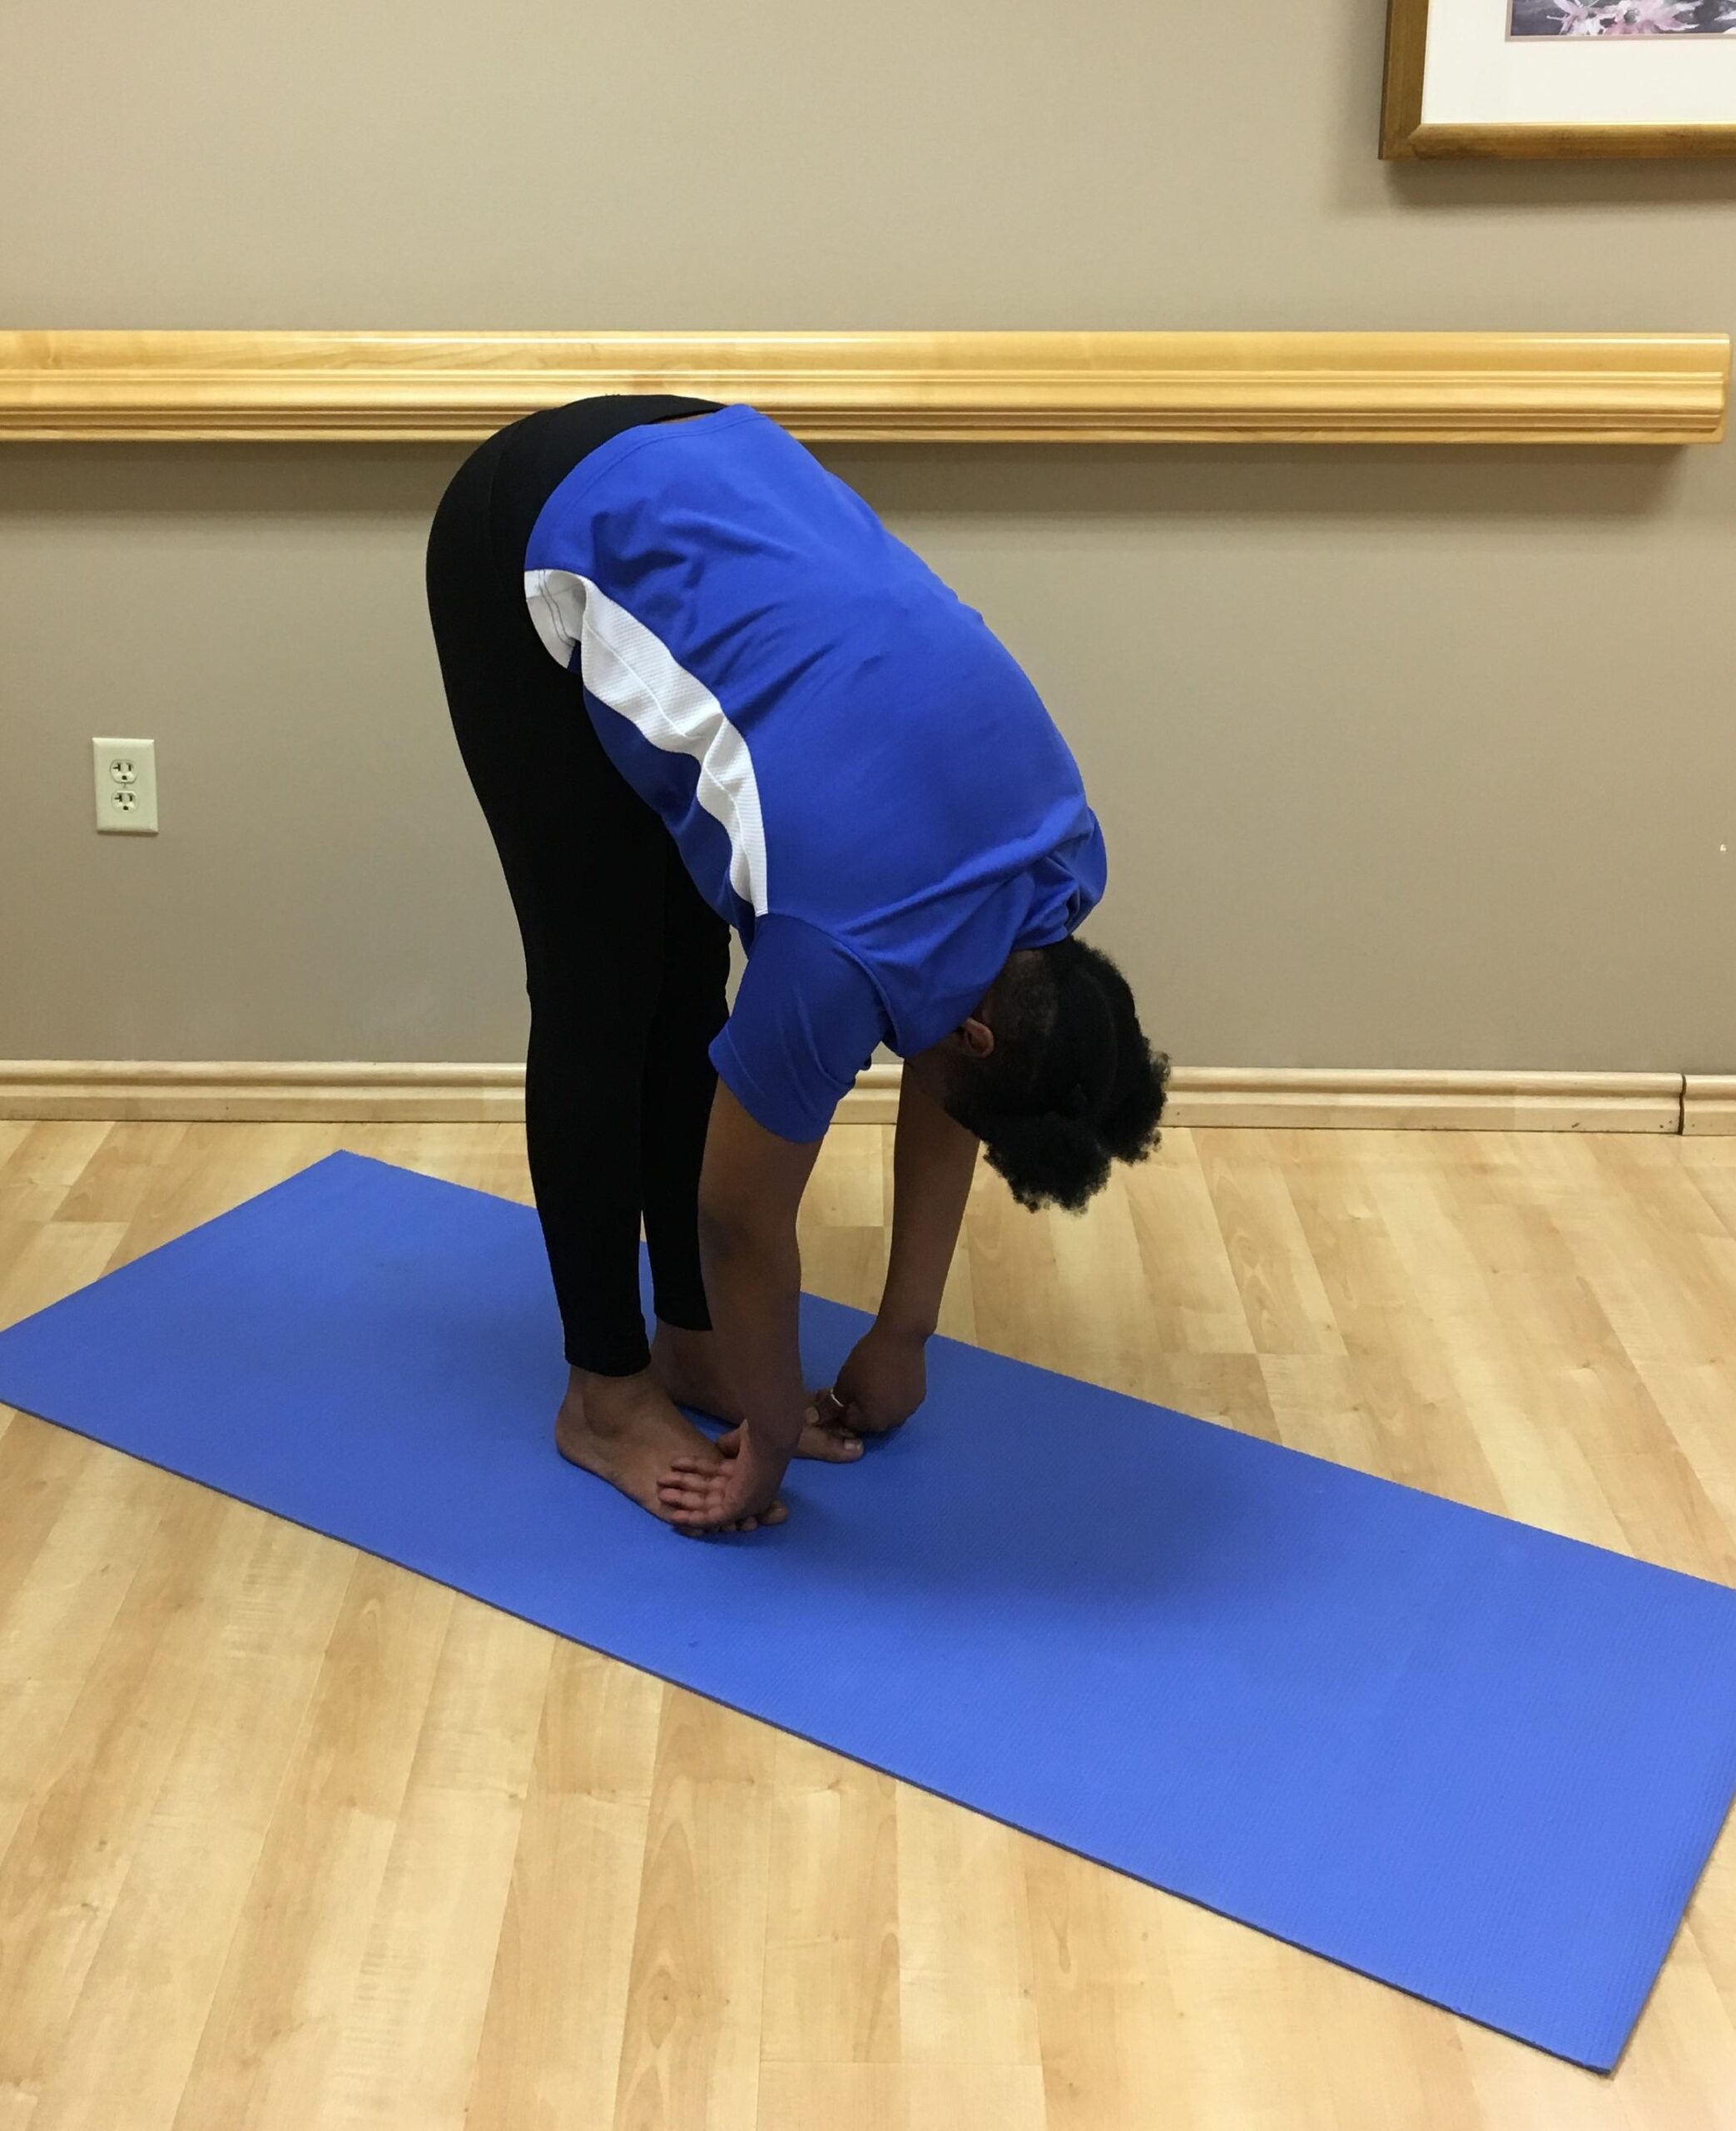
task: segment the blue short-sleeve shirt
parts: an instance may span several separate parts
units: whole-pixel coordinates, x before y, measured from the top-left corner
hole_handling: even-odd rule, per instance
[[[1103,839],[1072,756],[1030,682],[981,618],[884,527],[868,505],[770,418],[740,405],[694,419],[626,430],[588,455],[549,496],[525,552],[525,596],[543,644],[581,680],[585,704],[608,754],[667,825],[701,893],[742,935],[748,961],[732,1011],[711,1054],[721,1077],[757,1122],[791,1140],[814,1140],[879,1042],[906,1056],[934,1045],[977,1006],[1011,951],[1066,937],[1102,897],[1106,865]]]

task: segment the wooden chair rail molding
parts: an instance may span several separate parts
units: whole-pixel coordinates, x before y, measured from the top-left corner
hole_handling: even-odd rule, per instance
[[[1059,332],[647,334],[28,330],[0,333],[0,440],[469,442],[533,410],[596,392],[657,390],[752,403],[809,440],[1681,445],[1722,439],[1731,354],[1728,335],[1393,332]]]

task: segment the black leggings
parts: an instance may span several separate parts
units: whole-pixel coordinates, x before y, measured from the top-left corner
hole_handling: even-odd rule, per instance
[[[680,1328],[708,1327],[697,1237],[697,1184],[715,1078],[707,1050],[725,1020],[729,929],[699,896],[666,828],[608,760],[592,726],[578,676],[557,666],[537,635],[523,594],[524,554],[531,529],[553,489],[589,451],[626,428],[710,410],[709,401],[618,395],[533,413],[489,439],[459,466],[435,512],[427,552],[427,589],[434,632],[457,743],[500,857],[523,938],[531,1015],[526,1077],[526,1127],[531,1176],[571,1364],[608,1376],[633,1373],[649,1361],[639,1290],[638,1238],[642,1215],[657,1319]]]

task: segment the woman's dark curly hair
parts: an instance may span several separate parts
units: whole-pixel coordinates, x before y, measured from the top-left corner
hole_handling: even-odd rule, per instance
[[[987,1011],[994,1036],[994,1050],[984,1059],[953,1060],[945,1105],[950,1114],[984,1143],[990,1165],[1005,1179],[1019,1204],[1034,1210],[1050,1203],[1079,1211],[1107,1181],[1112,1161],[1139,1161],[1156,1148],[1169,1061],[1152,1050],[1141,1030],[1129,986],[1109,957],[1074,937],[1015,956],[997,981]]]

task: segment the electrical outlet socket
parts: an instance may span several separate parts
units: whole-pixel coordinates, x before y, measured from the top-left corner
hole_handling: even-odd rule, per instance
[[[154,740],[96,737],[92,742],[97,829],[104,833],[155,834],[158,832],[156,771]]]

